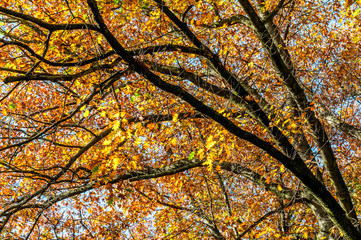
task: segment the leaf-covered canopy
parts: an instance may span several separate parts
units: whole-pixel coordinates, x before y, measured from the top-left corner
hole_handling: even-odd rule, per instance
[[[361,239],[361,231],[358,219],[361,213],[361,136],[360,1],[260,0],[47,0],[27,1],[1,0],[0,9],[0,239],[287,239]]]

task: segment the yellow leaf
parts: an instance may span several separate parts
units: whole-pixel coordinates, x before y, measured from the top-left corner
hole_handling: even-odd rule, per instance
[[[103,145],[108,145],[112,143],[112,140],[107,140],[103,142]]]
[[[113,161],[113,169],[116,169],[117,167],[120,163],[120,159],[118,158],[114,158]]]
[[[277,187],[278,190],[281,191],[283,190],[281,185],[278,184]]]
[[[211,149],[217,142],[213,140],[213,138],[211,135],[207,140],[206,147],[207,149]]]
[[[142,139],[141,138],[137,138],[134,142],[135,145],[139,145],[142,141]]]
[[[86,110],[83,115],[85,117],[89,116],[89,110]]]
[[[213,167],[213,162],[212,158],[207,158],[207,159],[203,164],[204,166],[205,164],[210,171]]]
[[[116,121],[113,126],[113,128],[116,132],[118,130],[120,126],[120,122],[118,121]]]
[[[204,158],[204,149],[199,149],[197,154],[200,160],[203,160]]]
[[[172,121],[175,122],[179,119],[178,118],[179,114],[174,114],[173,117]]]
[[[100,34],[97,38],[98,45],[99,44],[101,44],[102,40],[102,38]]]
[[[294,123],[291,123],[288,127],[287,125],[287,129],[293,129],[297,128],[297,124],[293,122]]]
[[[174,137],[170,142],[171,145],[175,146],[177,143],[177,139]]]

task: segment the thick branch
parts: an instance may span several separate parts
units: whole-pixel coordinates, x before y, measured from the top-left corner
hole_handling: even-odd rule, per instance
[[[240,165],[240,164],[228,162],[223,161],[223,162],[218,163],[222,169],[233,173],[237,175],[240,175],[250,180],[264,189],[273,193],[282,198],[287,199],[292,199],[297,196],[297,192],[294,190],[284,187],[283,186],[281,192],[278,188],[279,184],[273,183],[267,183],[263,177],[255,172],[247,168]]]
[[[133,55],[133,56],[150,54],[158,52],[170,52],[170,51],[174,52],[174,51],[182,53],[197,54],[197,55],[206,56],[207,52],[203,50],[196,48],[188,46],[181,45],[167,44],[163,44],[165,45],[153,46],[149,46],[147,47],[130,50],[129,53]]]
[[[1,46],[10,45],[15,45],[20,47],[24,49],[30,53],[30,55],[43,62],[51,66],[59,66],[63,67],[78,66],[84,66],[112,56],[115,52],[114,51],[110,51],[104,54],[101,54],[93,58],[85,60],[82,60],[78,62],[63,62],[65,63],[59,62],[54,62],[49,60],[38,54],[32,49],[27,45],[18,41],[12,41],[0,40],[5,44]]]
[[[360,127],[356,127],[352,125],[342,121],[338,118],[331,112],[327,110],[325,106],[321,106],[320,104],[316,103],[317,108],[316,111],[320,114],[322,119],[323,119],[329,124],[333,127],[360,141],[361,141],[361,129]]]
[[[42,73],[27,74],[18,76],[11,76],[7,77],[3,80],[5,84],[14,83],[12,82],[31,81],[49,81],[53,82],[66,81],[71,81],[75,80],[80,77],[82,77],[97,71],[105,69],[111,69],[115,67],[120,61],[120,57],[110,64],[104,64],[96,66],[92,66],[86,70],[80,72],[73,75],[57,75]]]
[[[283,80],[283,82],[292,96],[301,112],[305,112],[309,123],[313,132],[314,137],[321,152],[322,157],[336,190],[336,193],[342,206],[354,223],[357,223],[357,216],[351,200],[349,192],[339,169],[337,165],[335,156],[331,147],[331,145],[327,135],[322,125],[315,115],[311,108],[304,91],[298,83],[292,68],[290,69],[283,60],[278,48],[267,29],[248,0],[238,0],[254,26],[256,34],[266,50],[276,70]],[[361,235],[357,230],[356,233]]]
[[[42,20],[29,15],[28,15],[8,9],[0,6],[0,13],[2,13],[8,16],[13,17],[32,22],[38,25],[39,26],[44,28],[50,31],[67,30],[72,30],[87,29],[97,31],[99,30],[96,25],[84,23],[80,24],[54,24],[48,23]]]
[[[179,86],[176,86],[164,81],[159,77],[153,73],[143,64],[135,59],[129,54],[108,29],[102,18],[94,0],[87,0],[88,4],[92,11],[95,19],[101,30],[101,32],[116,52],[136,71],[147,79],[156,86],[165,91],[175,95],[187,102],[198,111],[208,116],[216,122],[223,126],[228,131],[236,136],[249,142],[262,149],[271,156],[279,161],[300,179],[302,183],[310,189],[316,198],[322,202],[324,207],[328,210],[331,217],[344,233],[354,239],[361,238],[361,233],[355,228],[347,217],[345,212],[325,187],[312,173],[296,153],[293,159],[288,157],[274,147],[269,143],[246,131],[240,128],[227,118],[223,116],[197,99]],[[155,0],[164,12],[166,8],[161,0]],[[194,40],[197,45],[201,43]]]
[[[249,19],[246,17],[242,15],[234,15],[234,16],[224,19],[221,20],[208,25],[204,24],[202,25],[203,27],[212,28],[218,28],[226,26],[230,26],[235,24],[239,24],[240,23],[252,28],[253,26]]]

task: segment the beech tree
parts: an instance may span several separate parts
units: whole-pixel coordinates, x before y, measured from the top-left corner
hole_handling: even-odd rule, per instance
[[[361,240],[361,231],[358,219],[361,213],[361,136],[360,1],[287,0],[62,0],[2,0],[0,6],[0,73],[1,77],[0,142],[0,239],[350,239]]]

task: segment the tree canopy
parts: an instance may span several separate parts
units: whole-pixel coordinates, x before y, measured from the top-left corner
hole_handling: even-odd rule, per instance
[[[0,225],[0,239],[349,239],[360,240],[361,190],[361,72],[360,66],[361,36],[360,1],[317,0],[74,0],[1,0],[0,7]]]

